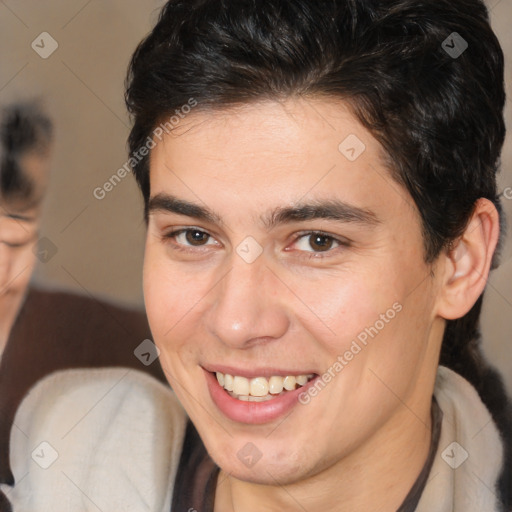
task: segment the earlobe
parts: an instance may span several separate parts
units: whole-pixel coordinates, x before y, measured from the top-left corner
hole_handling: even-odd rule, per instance
[[[438,315],[446,319],[455,319],[464,316],[470,309],[484,290],[487,280],[493,256],[499,237],[499,214],[491,201],[481,198],[476,203],[471,217],[464,232],[443,256],[445,265],[444,280],[438,303]]]

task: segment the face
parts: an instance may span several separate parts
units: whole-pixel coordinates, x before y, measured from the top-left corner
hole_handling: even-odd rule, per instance
[[[409,411],[431,402],[429,385],[437,367],[436,280],[425,263],[419,215],[408,193],[392,180],[383,162],[381,147],[342,104],[314,99],[253,104],[233,111],[192,113],[152,150],[150,169],[151,195],[144,269],[144,292],[149,321],[167,377],[218,466],[238,478],[257,483],[291,483],[313,476],[383,438],[385,429],[396,428],[396,433],[418,419]]]
[[[48,160],[35,155],[27,155],[20,163],[24,171],[30,178],[34,186],[33,199],[27,201],[11,200],[0,200],[0,317],[2,321],[0,325],[0,347],[5,342],[20,307],[34,268],[35,260],[33,249],[36,243],[41,211],[41,200],[46,182]]]

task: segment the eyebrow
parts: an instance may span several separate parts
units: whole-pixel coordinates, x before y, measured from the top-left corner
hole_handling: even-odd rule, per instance
[[[375,213],[367,209],[354,206],[337,199],[329,199],[325,200],[315,200],[306,203],[302,202],[292,206],[277,207],[260,218],[263,225],[269,231],[277,226],[297,222],[321,219],[330,220],[346,223],[355,223],[368,226],[373,226],[381,222]],[[223,226],[224,222],[219,214],[205,207],[176,197],[168,194],[160,193],[150,199],[146,209],[146,218],[154,212],[167,212],[181,215]]]

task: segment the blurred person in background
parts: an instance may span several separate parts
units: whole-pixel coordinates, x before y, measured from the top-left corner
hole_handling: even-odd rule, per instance
[[[34,245],[37,240],[43,200],[47,186],[50,168],[53,129],[51,121],[35,103],[23,103],[9,106],[3,109],[0,122],[0,356],[3,352],[9,333],[24,299],[36,260]]]
[[[9,437],[17,407],[32,385],[44,376],[65,368],[110,366],[139,368],[161,381],[166,381],[158,361],[146,365],[134,355],[134,350],[151,336],[145,315],[140,311],[126,309],[104,301],[70,292],[44,290],[29,284],[37,258],[37,250],[44,198],[49,183],[54,131],[51,119],[36,101],[25,101],[4,106],[0,115],[0,483],[13,485],[14,481],[9,465]],[[7,497],[0,490],[0,512],[11,510]]]

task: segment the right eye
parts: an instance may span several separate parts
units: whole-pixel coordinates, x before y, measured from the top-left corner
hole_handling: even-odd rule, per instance
[[[162,240],[165,242],[170,240],[172,248],[178,250],[191,251],[193,247],[203,247],[207,245],[217,245],[216,241],[212,244],[203,243],[212,237],[206,232],[196,228],[184,228],[167,233],[162,236]]]

